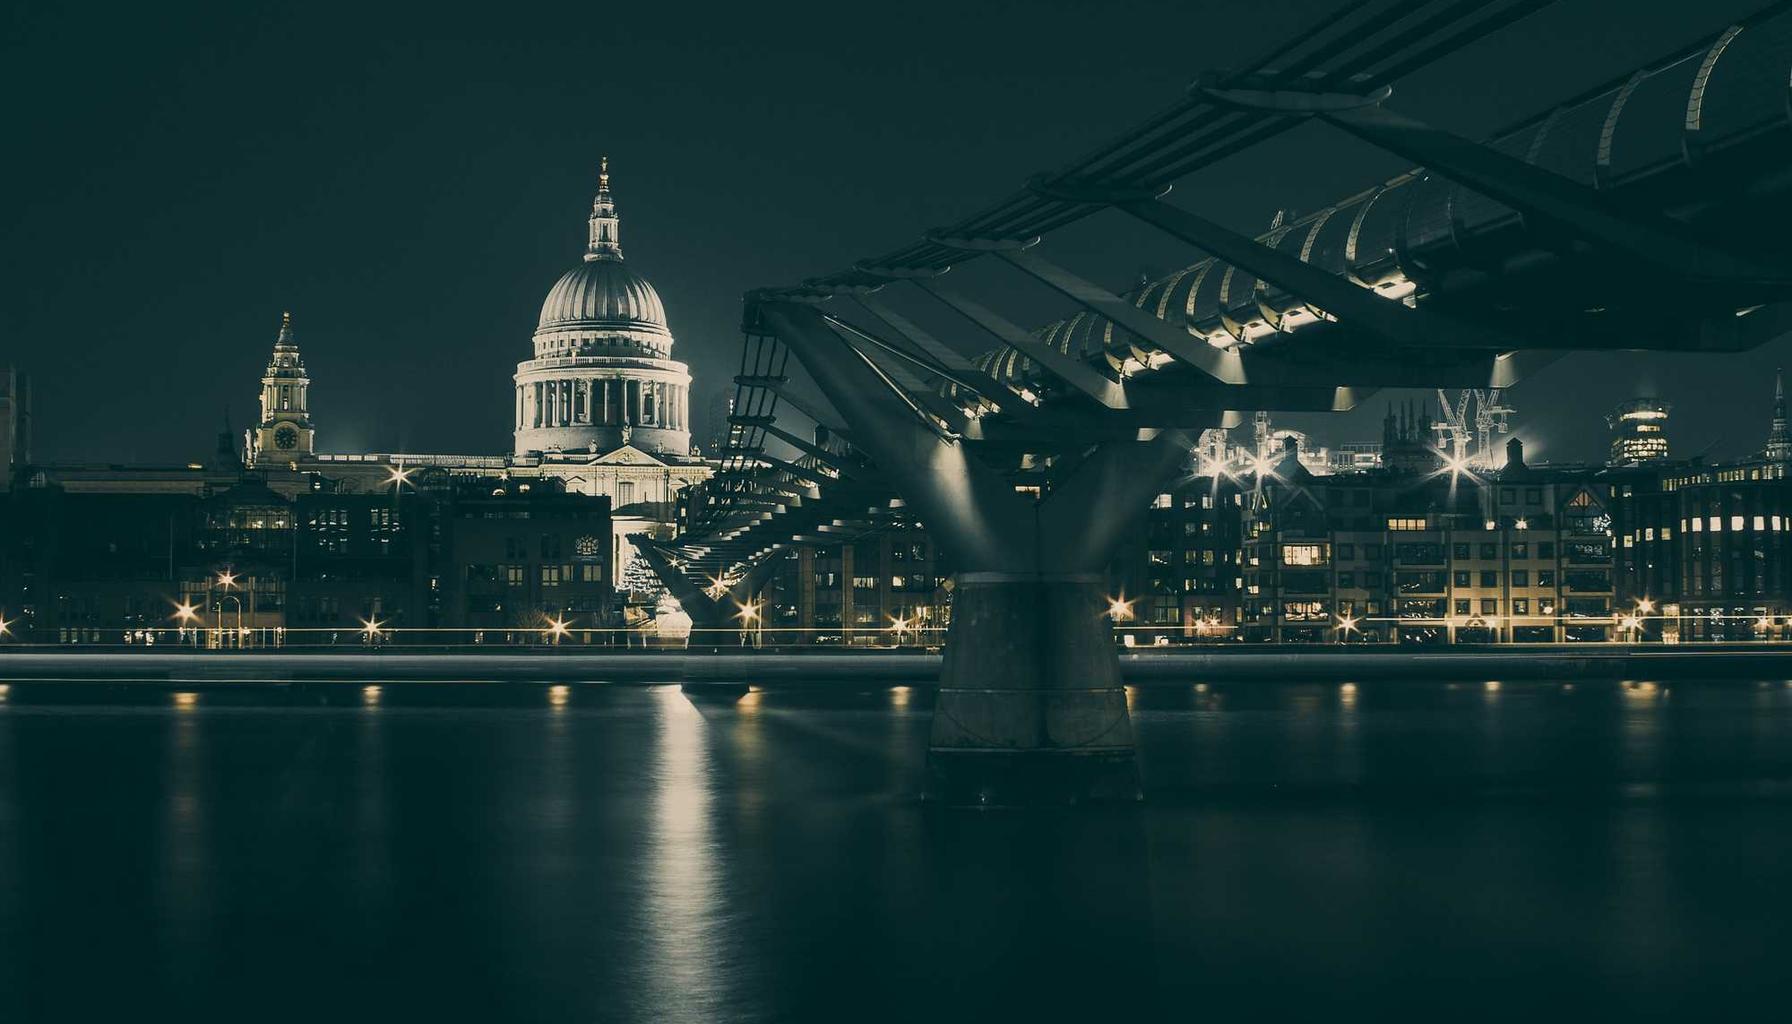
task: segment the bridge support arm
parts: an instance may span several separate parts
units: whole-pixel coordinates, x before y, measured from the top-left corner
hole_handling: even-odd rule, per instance
[[[879,468],[961,571],[954,580],[953,610],[930,740],[926,796],[949,803],[974,805],[1060,803],[1094,799],[1136,799],[1140,793],[1130,724],[1108,609],[1105,568],[1122,539],[1189,454],[1188,435],[1134,431],[1124,439],[1088,443],[1086,456],[1042,501],[1027,500],[995,469],[969,457],[964,444],[939,437],[914,422],[814,308],[766,302],[758,318],[797,355]]]
[[[1678,278],[1708,283],[1786,286],[1792,282],[1792,268],[1766,263],[1696,238],[1691,231],[1666,218],[1621,206],[1595,189],[1483,145],[1374,105],[1320,115],[1328,122],[1353,135],[1503,202],[1527,216],[1547,218],[1591,242],[1613,248]]]

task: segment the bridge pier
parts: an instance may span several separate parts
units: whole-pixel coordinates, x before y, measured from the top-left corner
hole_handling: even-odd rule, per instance
[[[1142,518],[1149,502],[1186,461],[1192,443],[1182,431],[1140,431],[1130,438],[1093,443],[1060,456],[1060,470],[1042,498],[1019,494],[1001,469],[971,455],[965,444],[924,421],[812,305],[762,300],[749,310],[749,327],[779,337],[798,357],[853,431],[855,444],[870,455],[958,569],[928,758],[925,798],[959,806],[1066,804],[1095,800],[1137,800],[1141,794],[1131,728],[1108,611],[1105,571],[1117,547]]]
[[[1137,800],[1141,794],[1129,716],[1107,609],[1104,579],[1086,575],[1030,576],[988,572],[959,573],[931,731],[926,796],[959,806],[1048,804],[1092,800]]]

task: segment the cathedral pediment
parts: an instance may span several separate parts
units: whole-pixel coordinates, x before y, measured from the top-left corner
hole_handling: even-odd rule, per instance
[[[623,446],[602,455],[592,461],[591,465],[617,465],[662,466],[667,464],[656,457],[631,445]]]

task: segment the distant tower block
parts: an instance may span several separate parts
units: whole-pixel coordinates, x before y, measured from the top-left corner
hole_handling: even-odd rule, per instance
[[[1668,402],[1655,398],[1636,398],[1620,404],[1607,419],[1614,433],[1608,465],[1621,466],[1667,459],[1669,454],[1666,426],[1671,406]]]

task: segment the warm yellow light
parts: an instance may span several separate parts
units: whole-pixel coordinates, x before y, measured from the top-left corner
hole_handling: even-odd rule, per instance
[[[1519,518],[1514,522],[1515,529],[1522,530],[1528,529],[1528,521],[1523,518]]]
[[[410,471],[401,467],[388,467],[388,482],[394,485],[395,490],[408,482]]]
[[[557,637],[564,636],[568,631],[568,625],[566,621],[559,619],[550,620],[548,632]]]
[[[1655,602],[1646,597],[1637,600],[1637,613],[1646,615],[1653,612],[1655,608]]]
[[[232,572],[225,570],[219,572],[217,579],[218,584],[227,589],[232,587],[236,584],[237,576]]]
[[[550,705],[556,708],[564,707],[569,702],[570,689],[567,685],[559,684],[548,687],[548,698]]]
[[[362,620],[363,632],[369,637],[377,637],[381,634],[383,625],[380,621],[370,618]]]
[[[752,601],[741,606],[739,616],[743,621],[750,622],[756,619],[759,614],[758,604]]]
[[[1131,602],[1121,598],[1111,598],[1108,610],[1110,617],[1116,620],[1123,620],[1131,618]]]
[[[906,631],[909,625],[906,619],[899,617],[893,618],[889,629],[894,632],[900,633]]]
[[[6,636],[10,631],[11,621],[0,617],[0,636]]]
[[[1640,629],[1641,625],[1641,621],[1639,617],[1635,615],[1631,615],[1625,617],[1622,621],[1623,628],[1633,631]]]
[[[1339,619],[1339,623],[1337,627],[1340,632],[1347,633],[1353,632],[1357,630],[1358,619],[1340,614]]]
[[[179,603],[176,605],[175,616],[183,622],[191,621],[197,617],[195,605],[190,603]]]
[[[364,704],[371,705],[377,705],[380,701],[382,693],[382,688],[378,685],[368,685],[363,687],[363,696]]]
[[[1766,616],[1762,616],[1755,622],[1755,628],[1763,631],[1771,628],[1772,624],[1771,620]]]
[[[177,692],[172,695],[173,702],[178,709],[190,709],[196,706],[200,696],[194,692]]]

